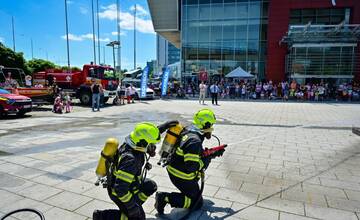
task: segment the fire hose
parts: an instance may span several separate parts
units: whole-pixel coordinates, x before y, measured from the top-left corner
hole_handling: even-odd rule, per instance
[[[1,218],[0,220],[5,220],[6,218],[11,216],[16,213],[25,212],[30,212],[34,213],[38,216],[39,216],[41,220],[45,220],[45,218],[43,214],[38,210],[30,208],[22,208],[24,209],[20,209],[12,211],[6,214],[2,217]]]

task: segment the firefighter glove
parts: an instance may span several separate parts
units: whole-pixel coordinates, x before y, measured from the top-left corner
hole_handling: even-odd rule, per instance
[[[154,157],[156,154],[156,145],[154,144],[149,144],[147,148],[147,153],[151,156],[149,157]]]
[[[172,127],[177,125],[180,122],[176,120],[171,120],[173,121],[168,121],[164,123],[157,126],[160,132],[161,133],[165,132],[168,129]]]
[[[202,160],[204,165],[203,168],[205,171],[207,169],[210,163],[212,158],[209,156],[205,157],[203,157]]]

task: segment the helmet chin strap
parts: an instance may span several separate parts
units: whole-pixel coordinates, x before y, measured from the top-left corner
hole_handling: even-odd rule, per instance
[[[127,136],[125,139],[125,143],[129,145],[129,146],[135,150],[140,152],[144,152],[145,154],[147,147],[147,145],[144,149],[144,147],[140,147],[135,144],[131,139],[130,136]]]

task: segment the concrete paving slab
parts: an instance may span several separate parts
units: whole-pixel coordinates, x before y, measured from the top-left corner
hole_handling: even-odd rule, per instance
[[[278,220],[279,216],[279,211],[272,210],[260,207],[255,206],[251,206],[239,212],[234,214],[233,216],[241,219],[262,220]],[[232,207],[233,210],[238,210],[243,208],[247,206],[246,205],[238,203],[234,203]]]
[[[67,181],[65,181],[54,186],[57,188],[72,192],[81,194],[82,193],[90,189],[95,187],[93,183],[91,183],[75,179],[71,179]]]
[[[223,157],[213,160],[207,171],[204,194],[208,203],[214,202],[216,205],[205,205],[202,210],[194,214],[190,219],[202,219],[221,218],[231,213],[232,203],[251,204],[286,186],[301,182],[311,175],[315,177],[259,203],[254,212],[249,207],[247,216],[232,216],[226,219],[256,219],[267,215],[272,218],[278,213],[278,219],[296,219],[317,218],[323,216],[317,212],[322,208],[345,212],[332,214],[340,219],[345,219],[357,210],[360,170],[360,155],[355,155],[347,161],[322,174],[318,172],[333,166],[339,161],[359,151],[360,138],[351,133],[352,124],[360,124],[359,114],[360,105],[336,105],[305,103],[277,103],[223,102],[221,106],[213,107],[219,121],[215,128],[215,132],[224,143],[230,143]],[[129,132],[135,123],[146,120],[158,123],[175,118],[187,123],[191,122],[193,113],[203,107],[195,101],[183,101],[171,100],[171,104],[160,100],[142,104],[108,107],[95,114],[86,108],[75,106],[82,111],[64,115],[55,115],[45,112],[33,112],[35,117],[2,121],[8,132],[2,135],[2,140],[8,145],[0,146],[0,150],[15,153],[5,157],[0,155],[0,190],[7,192],[24,192],[40,184],[62,192],[87,197],[92,200],[70,213],[81,219],[90,219],[93,210],[102,203],[112,204],[105,189],[92,185],[95,178],[94,170],[106,137],[115,136],[122,140]],[[177,191],[170,181],[165,169],[154,164],[154,168],[150,171],[148,176],[156,181],[160,191]],[[144,206],[149,218],[158,218],[153,207],[154,199],[152,195]],[[304,205],[316,204],[313,213],[311,218],[304,209]],[[170,217],[183,215],[184,211],[167,209]],[[64,213],[65,218],[68,214],[59,202],[54,213]],[[216,140],[206,141],[206,146],[216,146]],[[337,208],[330,208],[324,199],[326,195],[329,205]],[[46,173],[39,175],[33,169]],[[18,129],[16,133],[12,133],[9,129]],[[150,161],[157,162],[158,156]],[[322,114],[312,114],[321,110]]]
[[[98,210],[113,209],[118,209],[118,207],[113,203],[106,202],[98,200],[94,200],[87,203],[79,208],[75,210],[75,213],[82,214],[80,215],[86,216],[92,219],[92,215],[94,210]]]
[[[57,220],[83,220],[87,219],[87,217],[62,209],[55,207],[45,212],[44,215],[46,219]]]
[[[356,201],[344,199],[328,197],[327,195],[327,199],[329,207],[334,208],[351,211],[356,212],[360,212],[360,201]]]
[[[0,209],[3,209],[1,210],[7,213],[14,210],[18,209],[29,208],[33,208],[43,213],[48,210],[52,208],[54,208],[53,207],[47,204],[30,199],[26,198],[25,198],[9,204]],[[20,219],[32,219],[32,215],[31,217],[30,215],[29,217],[29,212],[25,212],[14,215],[14,217]],[[33,216],[34,217],[36,217],[36,215]]]
[[[44,202],[57,207],[70,211],[73,211],[89,202],[93,200],[93,199],[88,197],[73,193],[69,192],[62,192],[60,193],[55,195],[45,200],[44,201]]]
[[[38,201],[42,201],[50,197],[63,191],[63,190],[58,189],[48,186],[40,184],[36,184],[32,186],[31,186],[17,192],[18,194]]]
[[[283,212],[280,212],[280,216],[279,220],[314,220],[315,218],[308,217],[297,215],[292,214]]]
[[[277,210],[284,211],[282,212],[287,212],[299,215],[304,215],[304,207],[303,203],[299,202],[293,201],[277,198],[272,198],[265,200],[258,203],[257,205],[261,207]]]
[[[254,193],[242,192],[236,190],[232,190],[224,188],[220,188],[216,194],[215,193],[215,198],[227,200],[235,202],[240,202],[244,204],[251,204],[255,203],[258,197],[258,195]]]
[[[34,185],[35,183],[29,181],[25,179],[4,173],[0,172],[0,189],[2,189],[10,192],[17,193],[17,192],[26,188]]]
[[[312,217],[320,219],[333,220],[345,219],[350,220],[357,220],[357,218],[354,212],[352,212],[336,209],[329,208],[317,206],[313,206],[311,205],[305,204],[305,208],[306,216]]]
[[[3,207],[5,207],[9,205],[18,201],[22,200],[24,197],[21,196],[4,190],[0,190],[1,199],[0,200],[0,211],[4,210],[3,209]]]

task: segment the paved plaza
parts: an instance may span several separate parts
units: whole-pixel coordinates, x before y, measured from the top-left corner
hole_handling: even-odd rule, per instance
[[[206,182],[204,191],[205,203],[202,210],[193,213],[190,219],[304,220],[309,219],[360,220],[360,137],[351,132],[352,126],[360,126],[360,104],[318,103],[224,102],[220,102],[221,106],[199,105],[197,101],[155,100],[130,105],[105,107],[101,112],[91,112],[91,109],[80,107],[72,114],[57,115],[47,111],[31,112],[32,117],[0,120],[0,216],[12,210],[25,207],[35,208],[43,212],[47,220],[73,220],[91,219],[93,209],[117,208],[109,199],[105,189],[94,185],[96,178],[94,171],[104,143],[107,137],[117,137],[122,141],[129,133],[137,122],[148,121],[159,123],[172,119],[177,119],[185,124],[189,124],[194,113],[200,108],[209,107],[215,111],[218,121],[214,132],[221,140],[229,145],[223,157],[213,160],[206,173]],[[157,182],[160,191],[171,191],[175,190],[168,177],[165,169],[156,165],[158,157],[151,159],[154,168],[147,175]],[[143,207],[149,219],[159,219],[154,208],[154,197],[150,197]],[[182,209],[171,210],[168,206],[166,219],[178,219],[185,213]],[[31,219],[28,214],[18,214],[15,219]],[[203,143],[209,147],[217,145],[214,139]]]

